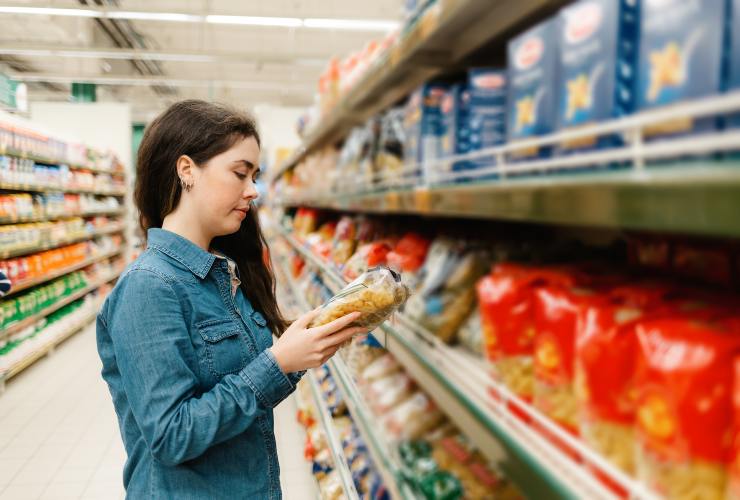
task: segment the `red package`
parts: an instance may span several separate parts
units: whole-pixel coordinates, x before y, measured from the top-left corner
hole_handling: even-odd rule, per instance
[[[536,333],[534,343],[534,405],[545,414],[573,434],[578,435],[577,405],[574,387],[574,374],[576,330],[579,312],[588,299],[595,295],[593,290],[555,286],[544,286],[535,291],[535,317]]]
[[[386,264],[386,257],[391,249],[390,245],[384,242],[377,242],[368,244],[361,246],[353,256],[346,263],[343,270],[344,277],[351,280],[355,279],[372,267],[378,266]]]
[[[571,285],[574,280],[573,276],[566,272],[545,268],[531,268],[514,264],[507,263],[494,266],[493,272],[478,282],[477,290],[487,358],[495,364],[498,375],[507,387],[525,400],[532,400],[534,374],[532,357],[534,350],[535,327],[534,294],[539,287],[550,284]]]
[[[577,402],[581,415],[580,431],[585,441],[625,472],[634,474],[634,441],[633,426],[635,411],[635,364],[637,345],[635,328],[639,320],[659,310],[665,313],[672,312],[665,301],[672,289],[662,284],[622,285],[585,299],[578,314],[575,347],[575,386]]]
[[[404,273],[414,273],[418,271],[424,263],[431,241],[415,233],[408,233],[401,238],[392,251],[388,253],[387,258],[388,265]]]
[[[640,478],[659,493],[671,498],[724,498],[728,466],[732,461],[733,391],[734,365],[740,353],[740,331],[736,330],[738,320],[705,322],[687,316],[647,320],[639,323],[636,330],[639,343],[637,363],[637,402],[638,469]]]
[[[341,218],[336,228],[331,256],[335,264],[342,265],[350,258],[354,252],[357,244],[356,237],[356,225],[354,221],[351,217],[346,216]]]

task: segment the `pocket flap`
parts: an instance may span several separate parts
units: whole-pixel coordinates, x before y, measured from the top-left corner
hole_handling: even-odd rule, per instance
[[[198,323],[196,326],[203,340],[210,343],[217,342],[232,336],[237,336],[240,332],[240,328],[234,320],[228,319],[216,319]]]
[[[258,325],[262,327],[266,326],[267,322],[266,320],[261,313],[257,311],[253,311],[251,314],[252,318]]]

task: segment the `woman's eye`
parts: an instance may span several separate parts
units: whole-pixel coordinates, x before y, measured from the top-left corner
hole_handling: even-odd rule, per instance
[[[241,180],[242,180],[246,179],[247,175],[246,174],[238,173],[240,172],[235,172],[235,175]]]

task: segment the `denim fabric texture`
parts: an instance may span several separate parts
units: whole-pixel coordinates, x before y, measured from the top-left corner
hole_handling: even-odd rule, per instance
[[[281,499],[280,476],[274,432],[273,408],[292,392],[303,373],[284,374],[268,349],[272,344],[272,336],[263,316],[253,308],[240,289],[233,295],[227,260],[217,258],[186,239],[164,229],[149,229],[148,248],[127,269],[105,302],[97,319],[97,344],[103,367],[102,375],[110,390],[127,454],[123,480],[128,499]]]

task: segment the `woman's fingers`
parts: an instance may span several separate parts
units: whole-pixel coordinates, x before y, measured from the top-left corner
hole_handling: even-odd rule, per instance
[[[329,336],[343,329],[360,317],[361,313],[357,312],[353,312],[324,325],[310,329],[310,331],[321,337]]]
[[[313,319],[319,314],[321,307],[315,309],[304,314],[293,323],[299,328],[303,329],[307,328]]]
[[[349,340],[354,336],[367,332],[367,329],[364,327],[354,327],[352,328],[347,328],[333,334],[327,337],[327,340],[331,346],[340,346],[345,342]]]

